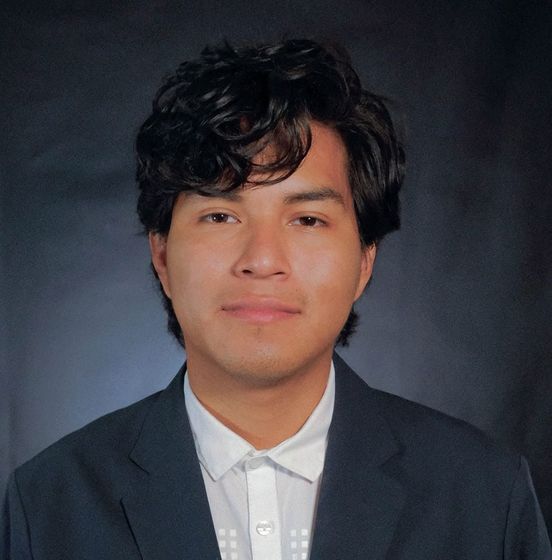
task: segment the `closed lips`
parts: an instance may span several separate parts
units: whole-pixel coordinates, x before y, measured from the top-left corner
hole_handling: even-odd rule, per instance
[[[262,312],[276,312],[293,314],[300,313],[299,308],[281,301],[273,299],[240,299],[223,305],[222,309],[226,311],[239,311]]]

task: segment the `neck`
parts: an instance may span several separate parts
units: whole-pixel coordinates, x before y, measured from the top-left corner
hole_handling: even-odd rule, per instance
[[[230,373],[213,368],[207,368],[188,353],[187,366],[187,373],[192,390],[200,402],[207,410],[227,427],[247,441],[257,449],[270,449],[297,433],[309,417],[323,396],[327,383],[330,369],[331,355],[317,361],[271,383],[260,384],[251,382]]]

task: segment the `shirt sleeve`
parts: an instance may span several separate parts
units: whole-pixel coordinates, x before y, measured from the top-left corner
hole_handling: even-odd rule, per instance
[[[533,485],[527,461],[521,456],[520,463],[512,489],[506,529],[504,555],[504,560],[552,560],[552,551],[549,537],[542,513],[540,509]]]
[[[0,554],[0,560],[32,560],[32,555],[30,547],[28,526],[16,479],[14,472],[9,479],[0,524],[1,531]]]

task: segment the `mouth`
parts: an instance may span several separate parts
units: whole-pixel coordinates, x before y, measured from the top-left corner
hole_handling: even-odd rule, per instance
[[[289,319],[299,315],[301,311],[297,307],[273,298],[244,298],[229,303],[222,306],[222,311],[234,318],[253,323],[269,323]]]

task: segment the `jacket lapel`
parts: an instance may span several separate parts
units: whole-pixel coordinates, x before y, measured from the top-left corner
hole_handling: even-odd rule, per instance
[[[385,419],[377,412],[377,404],[371,389],[335,354],[334,361],[336,372],[336,397],[333,417],[329,433],[329,439],[313,538],[311,558],[318,560],[334,560],[338,558],[379,560],[384,558],[391,542],[404,501],[404,492],[401,484],[385,472],[385,463],[400,451]]]
[[[180,560],[184,558],[219,559],[219,551],[210,513],[209,505],[190,427],[185,409],[183,390],[184,366],[165,391],[161,393],[149,412],[130,458],[138,467],[137,478],[129,484],[128,490],[122,501],[124,509],[135,539],[144,560]]]

